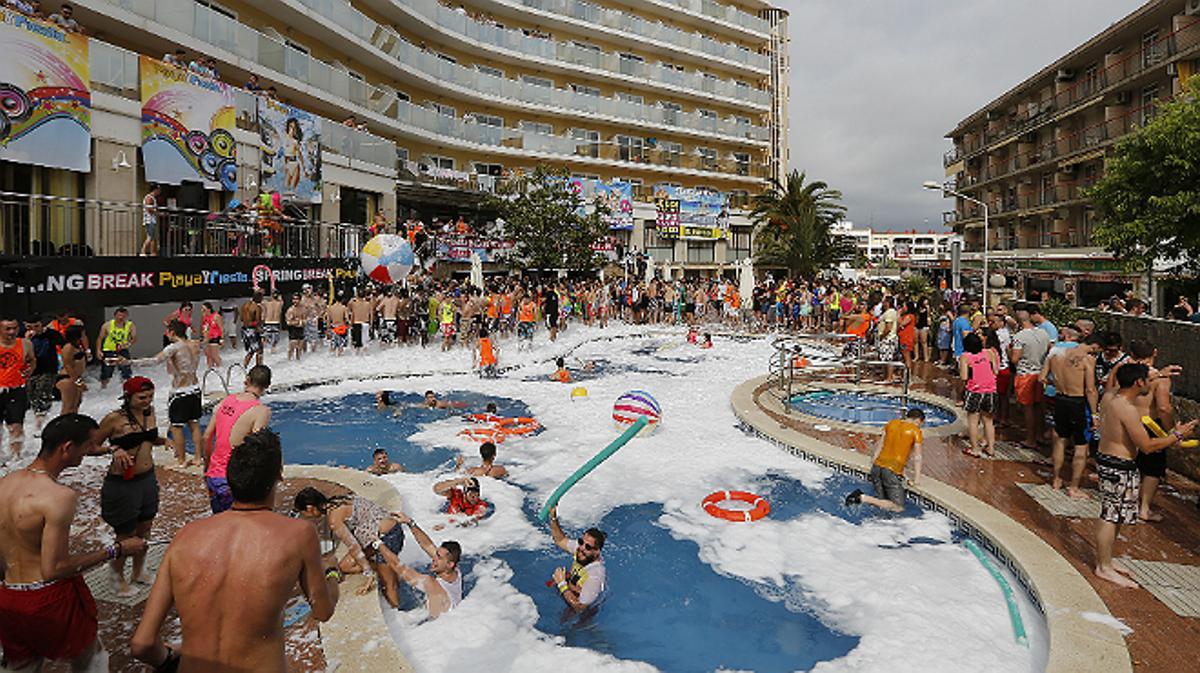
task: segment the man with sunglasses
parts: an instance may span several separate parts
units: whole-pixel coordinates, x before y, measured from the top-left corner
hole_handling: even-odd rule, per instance
[[[607,536],[597,528],[590,528],[575,542],[567,537],[559,524],[556,507],[550,510],[549,522],[553,539],[556,545],[572,556],[572,565],[569,571],[563,567],[556,568],[553,575],[553,583],[570,609],[577,613],[598,607],[607,590],[605,567],[601,552]]]

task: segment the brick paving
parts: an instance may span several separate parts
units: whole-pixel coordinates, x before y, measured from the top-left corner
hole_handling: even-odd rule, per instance
[[[1093,576],[1095,519],[1060,517],[1049,512],[1026,491],[1027,486],[1050,482],[1049,448],[1039,450],[1045,463],[974,459],[961,453],[966,440],[955,437],[927,437],[924,450],[924,474],[960,489],[1002,511],[1046,541],[1088,579],[1112,613],[1134,631],[1126,638],[1135,671],[1170,673],[1200,670],[1200,618],[1181,616],[1154,594],[1169,596],[1173,605],[1185,612],[1200,604],[1200,586],[1176,587],[1164,579],[1150,591],[1146,589],[1122,589]],[[1163,522],[1124,527],[1117,544],[1116,555],[1131,559],[1183,565],[1170,571],[1174,577],[1189,577],[1200,573],[1200,515],[1196,503],[1200,486],[1173,472],[1156,497],[1153,508],[1164,517]],[[879,435],[868,432],[820,432],[812,422],[768,412],[775,420],[803,434],[845,449],[867,454]],[[957,382],[939,367],[920,363],[916,368],[914,389],[953,400],[957,397]],[[997,428],[998,439],[1020,443],[1022,429],[1006,425]],[[1096,481],[1094,464],[1090,462],[1083,486],[1094,490]],[[1013,420],[1019,423],[1021,410],[1013,406]]]

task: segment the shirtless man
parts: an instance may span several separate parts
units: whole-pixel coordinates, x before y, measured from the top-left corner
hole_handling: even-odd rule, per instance
[[[481,458],[481,464],[463,470],[464,460],[462,456],[456,457],[456,470],[465,472],[465,474],[476,477],[483,476],[500,479],[508,475],[506,468],[495,463],[497,450],[495,444],[489,441],[481,444],[479,450]]]
[[[414,539],[431,560],[431,575],[422,574],[402,564],[394,553],[383,544],[373,545],[373,550],[381,553],[385,561],[400,578],[425,594],[430,617],[435,619],[458,605],[462,598],[462,578],[458,566],[461,555],[461,547],[457,541],[446,541],[437,547],[412,518],[401,512],[393,512],[393,517],[402,524],[409,526]]]
[[[284,647],[283,609],[298,581],[316,619],[323,622],[331,619],[338,601],[340,574],[333,559],[321,559],[316,528],[308,522],[273,513],[278,485],[282,477],[282,454],[278,436],[268,429],[246,435],[229,461],[228,473],[233,499],[231,511],[192,522],[178,532],[167,549],[143,613],[130,644],[134,657],[160,670],[178,658],[180,671],[285,672],[287,665]],[[183,640],[178,653],[159,639],[160,630],[172,608],[177,611]]]
[[[186,339],[187,325],[175,319],[168,324],[167,335],[170,344],[154,357],[136,360],[133,364],[153,364],[166,361],[168,371],[172,376],[172,385],[169,397],[168,408],[170,440],[178,464],[185,466],[191,465],[194,461],[187,459],[184,426],[190,431],[196,456],[194,463],[201,463],[201,434],[199,421],[203,414],[201,394],[197,373],[201,350],[199,342]]]
[[[215,409],[202,441],[205,472],[205,484],[210,496],[210,505],[214,515],[226,510],[233,504],[232,493],[227,476],[227,467],[234,447],[238,446],[247,435],[267,427],[270,421],[271,410],[259,401],[271,384],[271,369],[259,364],[247,373],[243,392],[226,396]]]
[[[288,360],[294,359],[299,361],[304,351],[305,339],[305,310],[301,304],[302,300],[301,295],[295,294],[292,298],[292,304],[285,313],[285,320],[288,330]]]
[[[321,318],[324,316],[326,305],[319,295],[315,294],[311,284],[305,283],[302,287],[302,297],[300,303],[304,317],[304,348],[308,351],[315,353],[321,341],[321,336],[319,327]]]
[[[331,336],[332,349],[338,357],[343,355],[348,342],[349,327],[348,323],[349,313],[346,306],[338,296],[327,308],[327,319]]]
[[[1133,340],[1129,346],[1130,361],[1143,364],[1149,368],[1151,377],[1148,393],[1136,399],[1135,403],[1141,416],[1150,416],[1162,428],[1169,431],[1175,425],[1175,416],[1171,398],[1172,378],[1183,372],[1178,365],[1155,369],[1157,350],[1153,344],[1143,340]],[[1144,522],[1157,522],[1162,520],[1162,516],[1151,511],[1152,502],[1160,482],[1166,477],[1167,463],[1166,450],[1150,453],[1139,453],[1136,461],[1141,478],[1141,503],[1139,517]]]
[[[263,337],[265,344],[270,346],[272,355],[276,352],[281,328],[283,308],[283,301],[277,292],[273,291],[262,303],[263,317]]]
[[[1175,427],[1171,434],[1161,438],[1151,438],[1141,421],[1142,413],[1137,404],[1137,398],[1148,394],[1152,377],[1148,366],[1142,363],[1126,363],[1117,368],[1114,373],[1117,391],[1106,395],[1101,407],[1100,443],[1096,458],[1102,501],[1100,520],[1097,527],[1097,554],[1095,575],[1123,587],[1135,588],[1139,585],[1128,576],[1129,571],[1113,558],[1113,548],[1120,526],[1138,524],[1140,505],[1136,457],[1142,453],[1151,454],[1160,452],[1195,433],[1197,420]]]
[[[1069,440],[1074,446],[1070,481],[1066,491],[1068,495],[1075,498],[1087,497],[1079,487],[1086,467],[1090,437],[1099,422],[1094,410],[1099,409],[1095,370],[1095,354],[1102,349],[1101,340],[1094,335],[1076,347],[1056,352],[1046,360],[1040,377],[1044,386],[1051,373],[1057,392],[1054,398],[1054,433],[1052,451],[1053,473],[1053,487],[1056,491],[1062,487],[1061,471],[1065,461],[1066,444]]]
[[[73,555],[69,553],[69,531],[75,518],[78,496],[72,488],[57,483],[58,476],[67,468],[78,466],[84,455],[98,452],[98,425],[92,418],[78,414],[65,414],[50,421],[43,430],[41,451],[29,466],[0,478],[0,556],[3,560],[4,582],[0,586],[0,646],[4,647],[4,670],[40,670],[43,660],[69,660],[73,671],[108,671],[108,658],[97,640],[96,606],[82,575],[86,571],[114,559],[146,551],[145,540],[132,536],[104,549]]]
[[[243,361],[243,367],[247,369],[250,367],[250,360],[254,359],[256,365],[262,365],[263,355],[262,323],[263,319],[263,293],[259,290],[255,290],[252,299],[242,305],[239,312],[241,325],[241,334],[244,348],[246,352]]]
[[[372,301],[362,295],[357,295],[350,300],[348,308],[351,318],[351,343],[355,352],[360,354],[364,345],[364,332],[368,331],[372,314]]]
[[[411,333],[414,314],[414,305],[407,290],[401,289],[399,295],[399,301],[397,311],[397,331],[400,342],[407,345]]]
[[[384,295],[378,302],[376,308],[380,323],[380,340],[383,348],[389,348],[394,344],[397,331],[396,322],[400,301],[394,290]]]
[[[403,466],[397,463],[391,462],[387,450],[383,448],[377,448],[373,453],[373,462],[365,471],[370,474],[378,476],[400,472],[405,472]]]

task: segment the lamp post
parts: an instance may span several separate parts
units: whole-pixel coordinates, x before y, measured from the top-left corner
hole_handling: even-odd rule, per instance
[[[990,279],[988,274],[989,268],[988,262],[989,246],[989,209],[987,204],[980,200],[966,195],[943,184],[935,181],[927,181],[922,184],[925,189],[942,192],[944,195],[949,194],[980,206],[983,212],[983,223],[982,284],[981,301],[984,312],[988,309],[987,298],[988,287]]]

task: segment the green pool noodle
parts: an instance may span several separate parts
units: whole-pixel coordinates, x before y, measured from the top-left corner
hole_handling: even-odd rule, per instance
[[[977,558],[985,568],[999,584],[1006,601],[1016,643],[1023,646],[1028,647],[1028,639],[1013,591],[1008,581],[978,545],[971,538],[964,539],[964,544]]]
[[[577,470],[553,492],[551,496],[543,506],[539,514],[539,519],[543,522],[547,520],[550,510],[556,506],[562,496],[568,491],[579,481],[626,444],[631,439],[650,421],[647,416],[641,416],[618,437]]]

